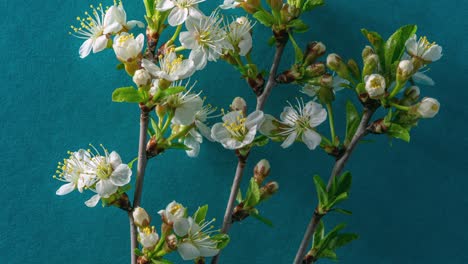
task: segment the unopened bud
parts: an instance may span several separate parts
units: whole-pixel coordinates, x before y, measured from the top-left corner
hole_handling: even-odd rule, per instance
[[[377,55],[375,54],[371,54],[365,58],[364,63],[363,71],[362,75],[365,76],[373,74],[376,70],[378,70],[379,63],[379,59]]]
[[[245,100],[241,97],[235,97],[231,105],[230,106],[231,111],[241,111],[244,115],[244,116],[246,115],[247,105]]]
[[[411,60],[401,60],[399,64],[397,70],[397,81],[402,82],[406,82],[413,74],[414,68],[413,64]]]
[[[327,87],[331,87],[333,83],[333,76],[329,74],[325,74],[321,76],[320,80],[320,84],[323,86]]]
[[[138,207],[134,209],[133,213],[133,217],[135,224],[139,227],[145,227],[149,225],[151,220],[150,221],[150,217],[144,208]]]
[[[333,54],[328,55],[327,60],[327,66],[334,71],[341,77],[347,80],[351,79],[351,76],[349,70],[347,66],[339,55],[333,53]]]
[[[278,76],[277,81],[280,83],[290,83],[302,78],[301,73],[296,71],[295,69],[291,69],[285,71],[281,74]]]
[[[305,75],[310,78],[312,78],[320,76],[326,73],[326,68],[325,64],[321,63],[315,63],[306,67],[305,71]]]
[[[133,82],[139,87],[146,86],[150,84],[151,79],[151,75],[144,69],[138,69],[140,70],[136,70],[134,75],[133,76]]]
[[[263,200],[270,198],[273,195],[278,192],[279,188],[279,184],[276,182],[269,182],[264,186],[260,188],[260,199]]]
[[[261,73],[260,73],[255,77],[249,77],[247,78],[247,82],[257,96],[261,95],[262,94],[265,82]]]
[[[369,130],[374,134],[382,134],[387,132],[388,128],[388,127],[385,123],[384,119],[380,119],[375,121],[370,125]]]
[[[247,12],[251,14],[252,14],[258,11],[261,6],[260,0],[246,0],[242,1],[238,1],[240,2],[240,6]]]
[[[307,45],[307,48],[304,59],[304,63],[305,65],[309,65],[315,62],[317,60],[316,59],[325,54],[326,50],[326,46],[321,42],[312,42]]]
[[[375,52],[371,46],[367,46],[363,49],[362,54],[362,58],[364,62],[368,56],[376,54],[375,53]]]
[[[386,85],[385,78],[382,76],[378,74],[372,74],[370,75],[365,77],[365,88],[370,98],[375,99],[381,98],[385,93]]]
[[[170,251],[176,250],[177,249],[178,241],[177,237],[173,234],[167,236],[165,240],[166,244],[165,244],[169,250]]]
[[[254,169],[254,178],[258,185],[261,185],[265,178],[269,175],[271,167],[269,161],[265,159],[261,159],[256,165]]]
[[[410,88],[405,91],[405,96],[413,101],[417,100],[419,98],[420,94],[420,88],[417,86],[411,86]]]
[[[421,116],[423,118],[432,118],[439,112],[440,106],[440,104],[437,99],[425,97],[427,98],[423,98],[417,109],[417,111]]]

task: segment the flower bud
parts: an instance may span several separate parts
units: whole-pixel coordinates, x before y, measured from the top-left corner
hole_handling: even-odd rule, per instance
[[[271,167],[269,161],[265,159],[261,159],[256,165],[254,169],[254,178],[258,185],[261,185],[265,178],[269,175]]]
[[[368,130],[372,132],[370,133],[377,134],[382,134],[387,132],[388,131],[388,127],[384,119],[379,119],[375,121],[370,125],[370,126]]]
[[[386,85],[385,78],[382,76],[378,74],[372,74],[370,75],[365,77],[365,88],[370,98],[375,99],[377,99],[381,97],[385,94]]]
[[[373,74],[377,69],[378,71],[379,63],[379,58],[376,54],[372,54],[368,56],[367,56],[364,61],[364,65],[362,74],[363,76],[367,76]]]
[[[133,217],[135,224],[139,227],[145,227],[149,225],[151,220],[150,221],[150,217],[144,208],[138,207],[134,209],[133,213]]]
[[[375,53],[375,52],[372,47],[368,46],[367,46],[363,49],[362,54],[362,58],[364,62],[368,56],[376,54]]]
[[[326,46],[321,42],[312,42],[307,45],[307,49],[304,58],[304,63],[305,65],[309,65],[315,62],[317,58],[325,54],[326,50]]]
[[[410,88],[405,91],[405,96],[413,101],[415,101],[419,98],[420,94],[420,90],[418,86],[411,86]]]
[[[417,111],[421,116],[423,118],[433,118],[438,112],[440,107],[440,103],[435,99],[426,97],[427,98],[423,98],[417,109]]]
[[[133,81],[138,87],[145,86],[149,85],[151,80],[151,75],[144,69],[140,69],[136,71],[133,77]]]
[[[245,100],[241,97],[235,97],[230,107],[231,111],[241,111],[244,115],[244,116],[246,115],[247,105]]]
[[[246,0],[242,1],[238,1],[240,2],[240,6],[247,12],[251,14],[252,14],[258,11],[261,6],[260,0]]]
[[[315,63],[306,67],[305,72],[306,77],[312,78],[320,76],[326,73],[326,68],[325,64],[321,63]]]
[[[329,74],[323,74],[320,79],[320,82],[321,86],[330,87],[333,85],[333,76]]]
[[[177,237],[173,234],[167,236],[165,240],[165,246],[167,246],[167,250],[165,251],[169,252],[177,249],[178,241]]]
[[[276,193],[279,189],[279,184],[276,182],[269,182],[264,186],[260,188],[260,200],[264,200],[269,198]]]
[[[401,82],[405,82],[412,76],[414,69],[414,67],[412,61],[408,60],[401,60],[399,64],[397,70],[397,81]]]
[[[334,53],[328,55],[327,60],[327,66],[334,71],[341,77],[347,80],[351,79],[351,76],[348,68],[346,64],[345,64],[340,56]]]
[[[249,77],[247,78],[247,82],[252,89],[255,93],[258,96],[262,94],[265,82],[265,81],[261,73],[260,73],[255,77]]]
[[[295,69],[285,70],[282,74],[279,75],[277,79],[278,83],[290,83],[302,78],[301,73],[296,71]]]

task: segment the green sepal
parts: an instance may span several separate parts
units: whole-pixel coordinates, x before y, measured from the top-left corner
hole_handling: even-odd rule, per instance
[[[259,203],[260,199],[260,192],[259,187],[257,183],[253,177],[252,177],[250,181],[250,183],[248,189],[246,193],[246,197],[244,203],[244,208],[249,208],[249,207],[253,208],[254,207]]]
[[[133,165],[135,162],[136,161],[138,160],[138,157],[135,158],[128,163],[129,168],[132,169]]]
[[[221,234],[217,234],[211,237],[212,240],[217,241],[217,249],[222,249],[226,247],[230,241],[230,237],[226,234],[225,234],[219,233]]]
[[[257,137],[253,140],[252,145],[259,147],[262,147],[268,144],[269,140],[269,138],[268,137],[264,135],[261,135]]]
[[[195,213],[194,212],[193,218],[196,223],[200,225],[206,218],[207,213],[208,209],[208,205],[204,205],[204,206],[199,207]]]
[[[291,21],[290,21],[288,25],[288,27],[292,28],[294,32],[301,33],[307,32],[309,30],[309,26],[300,19],[295,19]]]
[[[143,256],[144,255],[142,251],[138,248],[135,248],[134,251],[135,255],[138,256]]]

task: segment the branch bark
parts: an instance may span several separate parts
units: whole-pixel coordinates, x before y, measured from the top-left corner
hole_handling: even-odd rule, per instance
[[[229,198],[224,217],[223,224],[221,231],[222,233],[227,234],[232,224],[232,215],[234,208],[235,200],[237,195],[244,170],[247,157],[243,158],[242,161],[240,156],[239,159]],[[276,86],[276,77],[279,66],[286,44],[286,42],[282,43],[279,43],[276,47],[275,55],[272,64],[270,71],[268,80],[262,93],[257,97],[257,101],[256,110],[263,110],[266,102],[270,94],[273,87]],[[211,264],[218,264],[220,254],[219,254],[212,258]]]
[[[147,146],[147,134],[149,115],[149,111],[143,107],[142,107],[140,111],[140,124],[139,139],[138,156],[137,175],[135,187],[135,191],[133,203],[133,207],[129,212],[130,229],[131,249],[131,264],[136,264],[137,258],[136,260],[135,249],[137,246],[136,228],[132,214],[134,208],[140,206],[142,192],[145,172],[147,163],[146,144]]]
[[[341,173],[343,169],[350,157],[350,156],[361,139],[369,133],[367,129],[372,116],[375,111],[365,107],[361,121],[350,143],[347,147],[343,155],[339,158],[336,161],[327,185],[327,191],[329,190],[334,179],[336,177]],[[300,264],[302,263],[311,239],[315,231],[320,220],[324,215],[320,214],[315,210],[309,223],[297,253],[295,257],[294,264]]]

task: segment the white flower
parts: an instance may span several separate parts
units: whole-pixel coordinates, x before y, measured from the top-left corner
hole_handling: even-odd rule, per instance
[[[237,7],[242,3],[240,2],[244,2],[247,0],[224,0],[223,4],[219,6],[221,7],[219,8],[226,9],[232,9]]]
[[[157,11],[166,11],[172,9],[168,17],[168,21],[171,26],[176,26],[181,24],[185,22],[189,17],[193,18],[198,19],[202,18],[204,16],[202,12],[198,9],[198,4],[207,0],[160,0],[156,7]]]
[[[332,86],[335,93],[345,88],[345,86],[349,84],[349,81],[342,78],[338,76],[333,76],[333,81]],[[321,86],[309,84],[306,84],[301,91],[303,93],[311,97],[316,97],[317,93],[321,88]]]
[[[183,47],[191,50],[189,58],[194,61],[197,70],[203,69],[206,65],[208,61],[216,61],[224,51],[222,50],[233,49],[227,38],[227,33],[219,26],[222,22],[222,18],[218,16],[216,12],[214,12],[208,17],[203,17],[198,20],[191,19],[187,21],[186,26],[188,30],[180,33],[179,39]]]
[[[386,84],[385,78],[382,76],[378,74],[372,74],[365,77],[365,88],[370,97],[370,98],[375,99],[379,98],[385,94]]]
[[[132,214],[134,221],[137,226],[142,227],[148,226],[150,222],[150,218],[148,214],[145,209],[141,208],[142,207],[138,207],[134,209]]]
[[[178,229],[173,231],[180,237],[187,237],[180,240],[177,249],[183,260],[192,260],[198,257],[211,257],[216,255],[219,253],[219,249],[217,249],[217,242],[210,237],[211,229],[210,224],[211,226],[212,221],[203,223],[199,225],[190,217],[187,219],[184,218],[184,224]]]
[[[175,202],[177,201],[173,201],[166,206],[165,210],[160,210],[158,213],[163,219],[167,224],[172,224],[174,228],[175,231],[177,229],[182,225],[186,223],[183,220],[185,216],[186,210],[186,209],[182,204]]]
[[[71,26],[71,28],[74,32],[73,35],[78,38],[85,39],[84,43],[80,46],[79,53],[81,58],[85,58],[90,54],[91,50],[95,53],[99,52],[105,49],[108,42],[108,38],[104,32],[105,28],[103,23],[104,17],[104,13],[103,8],[101,3],[98,7],[91,6],[91,14],[85,11],[85,18],[77,17],[77,19],[80,23],[79,27]]]
[[[417,109],[417,112],[424,118],[433,118],[438,112],[440,108],[440,104],[437,99],[431,98],[426,98],[423,98]]]
[[[407,40],[405,45],[408,53],[413,57],[421,59],[427,63],[433,62],[439,60],[442,56],[442,47],[438,45],[434,42],[433,44],[429,42],[426,37],[421,37],[418,42],[416,34]]]
[[[113,48],[116,55],[119,60],[123,62],[127,62],[135,59],[140,55],[143,48],[144,43],[144,34],[139,34],[135,39],[133,34],[129,34],[124,32],[114,38]]]
[[[184,144],[192,149],[185,151],[189,157],[194,157],[198,156],[200,148],[200,144],[203,143],[203,137],[207,138],[208,140],[213,141],[210,128],[205,124],[208,118],[211,118],[210,114],[214,112],[216,109],[211,107],[211,105],[206,105],[195,114],[195,128],[191,129],[184,139]]]
[[[182,56],[178,57],[176,53],[171,50],[163,57],[160,57],[159,61],[160,67],[155,64],[149,60],[145,59],[142,60],[142,67],[149,71],[153,76],[159,78],[164,79],[171,82],[188,78],[195,72],[195,66],[194,62],[190,59],[186,59],[184,60]]]
[[[318,103],[311,101],[304,105],[304,102],[298,100],[298,104],[294,107],[292,105],[285,107],[280,116],[281,123],[279,135],[286,136],[285,141],[280,145],[284,148],[291,146],[299,137],[306,145],[311,150],[315,149],[321,142],[321,136],[315,130],[316,127],[326,120],[327,116],[326,110]]]
[[[147,70],[143,69],[138,69],[140,70],[135,71],[133,78],[133,82],[138,86],[144,86],[149,84],[151,80],[151,76]]]
[[[130,30],[136,26],[143,28],[144,24],[140,21],[132,20],[127,22],[127,16],[122,3],[117,4],[119,5],[114,5],[109,8],[106,12],[104,19],[104,34],[114,33],[113,34],[118,33],[123,30]]]
[[[229,25],[229,29],[228,38],[232,46],[239,47],[239,56],[244,56],[251,50],[252,46],[252,37],[251,32],[252,26],[248,18],[243,16],[238,18]]]
[[[138,239],[143,248],[150,249],[151,249],[157,244],[159,240],[159,236],[155,230],[155,229],[156,228],[147,226],[143,228],[138,228]]]
[[[172,121],[173,124],[182,125],[190,125],[194,123],[196,114],[198,111],[202,110],[203,106],[203,101],[200,97],[199,94],[195,94],[191,93],[191,91],[194,85],[185,92],[176,94],[169,97],[166,102],[166,105],[176,110],[175,111]],[[188,86],[188,82],[187,84],[184,86]],[[181,86],[180,84],[175,86]]]
[[[219,142],[227,149],[239,149],[251,143],[254,139],[256,135],[257,130],[260,126],[264,119],[264,115],[262,111],[257,110],[245,117],[242,111],[233,111],[223,116],[223,123],[218,123],[213,126],[211,132],[211,136],[215,141]]]
[[[93,174],[91,168],[87,165],[90,161],[90,154],[85,150],[81,149],[76,152],[70,153],[70,157],[62,163],[60,161],[58,168],[58,176],[53,177],[59,180],[66,183],[59,188],[56,192],[57,195],[65,195],[71,192],[77,188],[81,193],[84,187],[89,187],[92,181],[92,177],[89,176]]]

